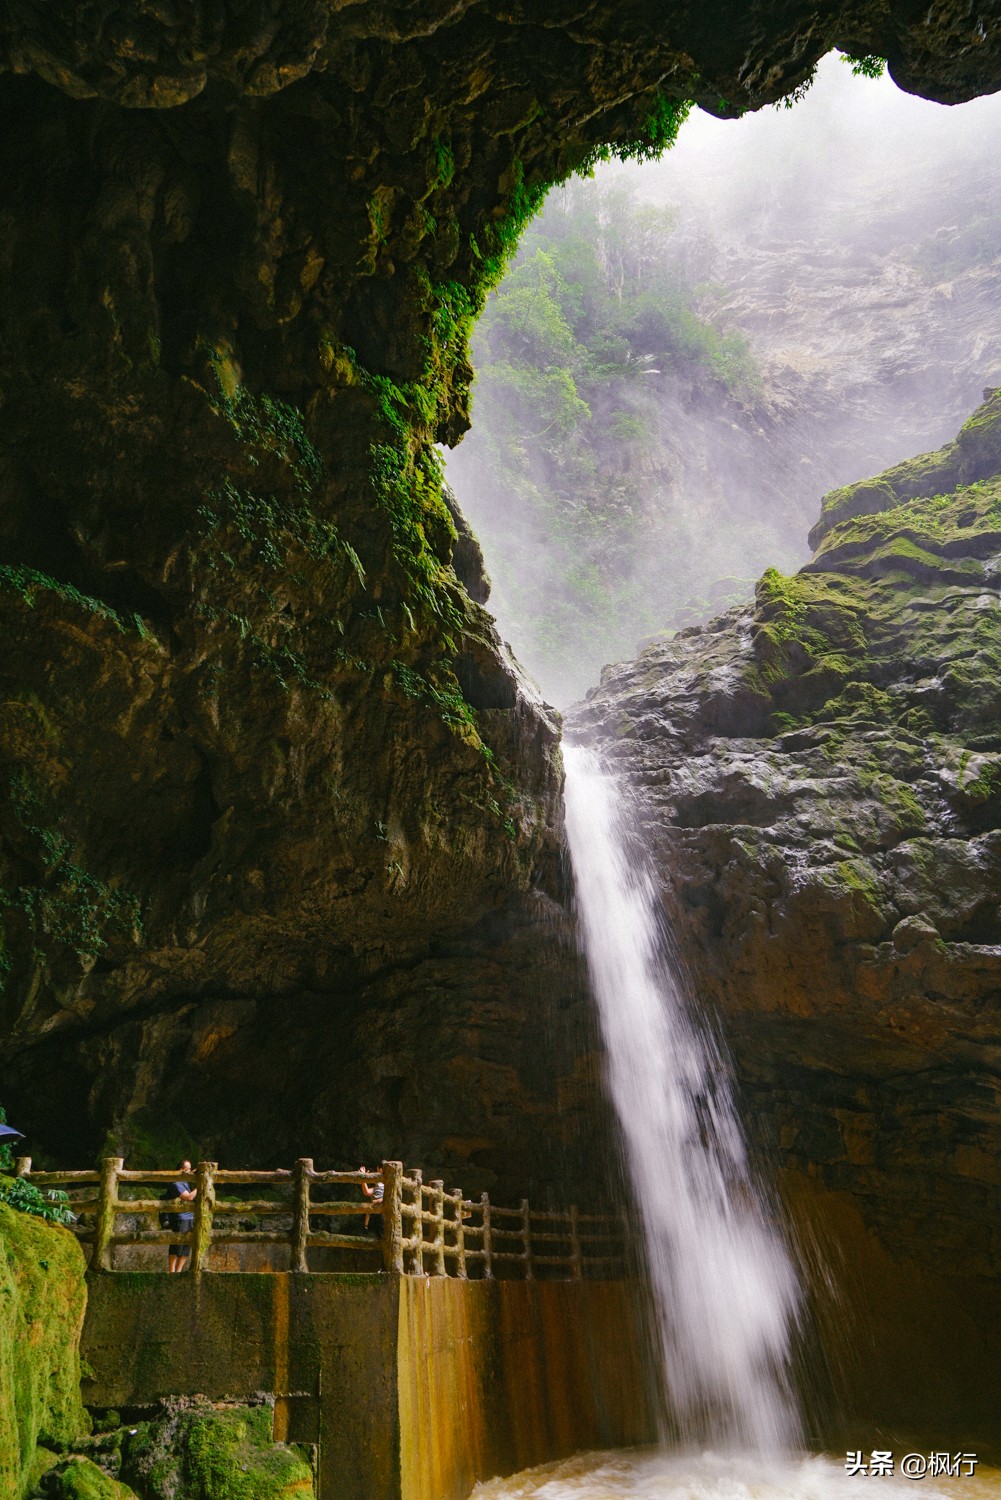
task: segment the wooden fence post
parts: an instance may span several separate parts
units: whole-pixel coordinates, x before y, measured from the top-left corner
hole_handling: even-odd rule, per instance
[[[423,1250],[424,1227],[422,1218],[424,1203],[422,1169],[414,1168],[411,1174],[415,1184],[415,1206],[417,1210],[417,1217],[414,1223],[414,1232],[412,1237],[418,1241],[418,1247],[411,1252],[412,1257],[411,1266],[412,1272],[420,1275],[424,1273]]]
[[[194,1203],[194,1211],[191,1248],[191,1271],[198,1274],[203,1270],[211,1246],[212,1236],[212,1222],[215,1198],[214,1174],[218,1163],[202,1161],[197,1164],[195,1176],[196,1197]]]
[[[310,1207],[310,1176],[313,1171],[313,1158],[298,1158],[293,1169],[293,1218],[291,1236],[290,1270],[296,1272],[308,1272],[308,1261],[307,1257]]]
[[[381,1168],[384,1183],[382,1229],[382,1250],[385,1270],[390,1274],[400,1276],[403,1272],[403,1256],[402,1247],[403,1229],[401,1208],[403,1164],[398,1161],[382,1161]]]
[[[15,1177],[20,1178],[24,1178],[28,1177],[31,1171],[32,1161],[32,1157],[20,1157],[15,1160]]]
[[[432,1180],[434,1212],[435,1217],[434,1228],[435,1233],[434,1242],[434,1261],[433,1274],[443,1276],[447,1274],[444,1250],[445,1241],[444,1218],[444,1184],[442,1179]]]
[[[570,1235],[570,1247],[572,1278],[579,1281],[582,1276],[582,1260],[581,1245],[579,1235],[578,1212],[577,1206],[573,1204],[569,1209]]]
[[[124,1168],[124,1158],[104,1158],[101,1162],[98,1207],[96,1219],[92,1265],[97,1269],[110,1271],[112,1267],[113,1239],[116,1218],[118,1174]]]
[[[455,1189],[454,1196],[456,1219],[455,1237],[457,1254],[456,1259],[456,1276],[461,1279],[467,1279],[467,1269],[465,1247],[464,1214],[464,1196],[461,1189]]]
[[[522,1229],[524,1249],[524,1274],[526,1280],[534,1279],[534,1271],[532,1259],[531,1230],[529,1200],[523,1199],[520,1205],[522,1220]]]
[[[492,1241],[491,1226],[491,1208],[488,1194],[483,1192],[480,1199],[482,1223],[482,1240],[484,1279],[493,1279]]]

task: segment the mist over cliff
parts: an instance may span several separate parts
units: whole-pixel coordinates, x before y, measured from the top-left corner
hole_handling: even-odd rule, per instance
[[[604,663],[632,655],[639,640],[704,619],[751,594],[753,580],[769,565],[792,570],[809,556],[806,538],[824,492],[944,441],[1001,373],[1001,191],[992,159],[1001,101],[991,96],[953,109],[905,95],[887,79],[856,78],[840,58],[831,55],[800,102],[730,122],[693,113],[674,148],[658,164],[610,164],[552,194],[476,331],[473,430],[448,459],[448,476],[485,552],[494,587],[492,605],[519,658],[552,700],[564,705],[586,692]]]

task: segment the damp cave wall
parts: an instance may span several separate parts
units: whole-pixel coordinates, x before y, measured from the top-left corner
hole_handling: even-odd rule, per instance
[[[467,330],[545,186],[607,151],[643,155],[667,141],[687,99],[725,117],[775,100],[799,86],[830,46],[885,56],[901,86],[950,103],[1000,86],[1001,41],[958,4],[573,4],[382,3],[156,7],[93,2],[0,10],[0,154],[4,187],[0,290],[0,608],[5,647],[0,665],[0,889],[3,893],[0,1020],[5,1098],[43,1151],[75,1165],[108,1146],[157,1160],[200,1151],[241,1164],[302,1153],[342,1160],[401,1155],[492,1193],[595,1191],[608,1150],[592,1023],[568,931],[556,718],[523,687],[485,610],[482,570],[443,493],[433,443],[456,441],[469,423]]]

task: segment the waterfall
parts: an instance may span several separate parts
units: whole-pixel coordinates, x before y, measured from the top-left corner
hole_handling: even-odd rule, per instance
[[[797,1441],[800,1427],[788,1376],[791,1337],[798,1313],[798,1282],[781,1234],[773,1227],[752,1179],[725,1058],[707,1031],[690,1015],[650,870],[637,852],[620,789],[589,750],[564,744],[567,829],[576,883],[579,924],[605,1042],[610,1093],[619,1117],[633,1189],[641,1219],[656,1316],[656,1330],[674,1422],[684,1441],[778,1453]]]

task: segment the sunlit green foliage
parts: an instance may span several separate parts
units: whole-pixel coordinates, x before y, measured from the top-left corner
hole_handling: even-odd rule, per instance
[[[855,54],[846,52],[842,54],[842,59],[845,63],[850,65],[853,75],[857,77],[863,77],[875,80],[882,77],[886,71],[886,59],[878,55],[872,54]]]
[[[0,1176],[0,1201],[13,1209],[41,1218],[47,1222],[68,1225],[76,1221],[68,1205],[68,1196],[65,1191],[56,1189],[43,1192],[28,1181],[20,1178],[7,1178]]]

